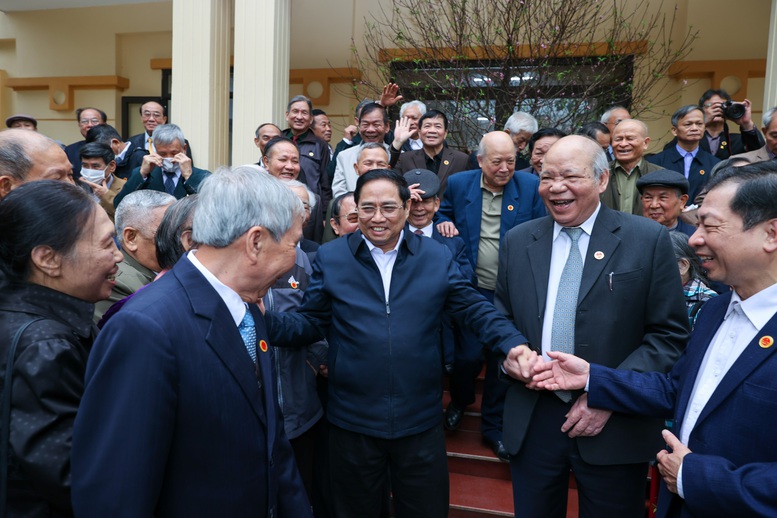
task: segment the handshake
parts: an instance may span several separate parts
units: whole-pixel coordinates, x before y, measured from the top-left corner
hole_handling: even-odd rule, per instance
[[[590,370],[589,362],[575,356],[557,351],[549,351],[548,356],[554,361],[545,361],[543,357],[535,351],[529,348],[525,343],[511,349],[503,363],[504,371],[513,378],[526,383],[527,388],[538,390],[575,390],[585,388],[587,383]]]

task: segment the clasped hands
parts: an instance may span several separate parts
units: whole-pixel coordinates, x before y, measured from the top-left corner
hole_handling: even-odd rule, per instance
[[[524,344],[511,349],[503,365],[505,372],[514,378],[525,383],[527,388],[538,390],[577,390],[585,388],[589,378],[590,364],[584,360],[573,355],[552,351],[547,352],[552,361],[545,361],[543,357]],[[587,393],[577,399],[567,416],[567,420],[562,427],[562,432],[568,433],[570,437],[595,435],[600,433],[610,416],[611,411],[589,408],[587,404]],[[657,454],[659,471],[670,491],[677,494],[677,478],[684,456],[692,451],[667,429],[661,432],[668,447]]]

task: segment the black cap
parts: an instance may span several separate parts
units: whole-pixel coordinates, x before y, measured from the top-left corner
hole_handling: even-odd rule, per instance
[[[420,184],[418,188],[424,192],[421,199],[425,199],[438,195],[440,188],[440,181],[438,176],[430,170],[422,169],[414,169],[405,173],[404,177],[408,184],[409,185]]]
[[[650,186],[664,186],[681,190],[681,194],[688,194],[690,188],[689,183],[683,174],[673,171],[665,169],[661,169],[652,172],[639,178],[636,183],[636,187],[641,194],[644,188]]]

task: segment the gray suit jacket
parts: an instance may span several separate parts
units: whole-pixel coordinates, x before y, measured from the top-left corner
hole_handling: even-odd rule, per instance
[[[747,152],[735,155],[730,158],[744,158],[748,159],[752,163],[767,161],[772,159],[767,150],[766,145],[754,151]]]
[[[689,327],[681,283],[668,233],[664,227],[651,220],[612,210],[602,205],[594,226],[586,256],[579,295],[575,334],[575,354],[591,362],[622,369],[667,372],[679,357],[687,342]],[[540,353],[552,248],[553,220],[547,217],[527,222],[512,229],[506,234],[501,247],[495,303],[528,339],[532,348]],[[660,431],[664,421],[614,413],[598,436],[578,438],[580,454],[587,463],[600,465],[647,462],[663,447]],[[539,393],[516,382],[508,390],[505,407],[503,440],[510,454],[520,450]],[[547,433],[560,433],[560,423]]]

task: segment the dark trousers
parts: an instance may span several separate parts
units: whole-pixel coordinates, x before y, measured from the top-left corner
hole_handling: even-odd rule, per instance
[[[644,504],[648,463],[603,466],[589,464],[581,458],[578,447],[578,439],[571,439],[559,430],[572,403],[564,403],[553,394],[549,392],[541,394],[531,418],[531,422],[520,450],[510,460],[516,518],[562,518],[566,516],[569,476],[570,468],[574,474],[578,489],[580,518],[616,517],[621,518],[643,518],[645,513]]]
[[[507,391],[509,385],[499,380],[499,364],[500,354],[486,349],[485,354],[486,367],[481,408],[481,430],[483,438],[493,441],[502,441],[502,435],[504,404]],[[492,303],[494,302],[494,291],[479,288],[480,292]]]
[[[301,435],[289,440],[295,455],[296,464],[301,476],[307,494],[310,501],[313,502],[314,494],[314,476],[318,450],[317,445],[320,424],[323,419],[320,419],[315,425]]]
[[[482,365],[482,347],[477,336],[457,324],[453,329],[455,347],[453,369],[449,382],[452,402],[458,407],[462,409],[475,402],[475,384]]]
[[[396,439],[381,439],[349,431],[330,424],[330,457],[332,496],[336,517],[341,518],[375,518],[380,516],[385,494],[386,483],[390,480],[396,518],[434,518],[447,516],[449,503],[449,478],[443,428],[441,423],[422,433]]]

